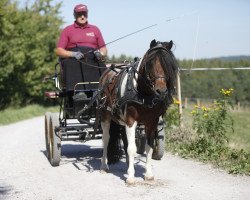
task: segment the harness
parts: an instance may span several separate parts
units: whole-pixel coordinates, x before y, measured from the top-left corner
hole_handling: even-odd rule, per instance
[[[116,112],[126,104],[126,103],[131,102],[141,104],[140,98],[139,98],[138,94],[137,89],[133,83],[136,78],[135,77],[135,70],[138,66],[138,63],[140,62],[135,62],[127,67],[126,69],[122,71],[118,77],[118,80],[115,87],[117,92],[115,103],[113,105],[113,110]],[[124,91],[122,91],[122,85],[124,81],[126,81]],[[124,80],[125,79],[126,79],[128,80]]]
[[[136,82],[137,84],[137,79],[136,75],[141,76],[137,70],[139,66],[139,61],[136,61],[128,66],[118,74],[118,80],[116,83],[115,88],[116,94],[116,98],[113,103],[111,110],[112,114],[120,114],[120,110],[123,109],[125,104],[129,103],[133,103],[144,106],[150,108],[154,107],[154,106],[160,102],[155,101],[155,97],[154,94],[145,96],[145,95],[140,94],[137,89],[137,85],[133,84]],[[122,85],[125,80],[126,82],[124,90],[123,92],[122,90]]]

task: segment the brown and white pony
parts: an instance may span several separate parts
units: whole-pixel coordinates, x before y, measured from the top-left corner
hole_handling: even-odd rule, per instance
[[[174,42],[156,42],[154,39],[150,44],[150,48],[136,65],[132,65],[126,69],[131,74],[127,73],[124,77],[120,74],[125,70],[110,69],[106,70],[100,79],[100,87],[105,88],[102,97],[101,124],[103,132],[103,136],[102,138],[104,147],[103,151],[103,155],[101,163],[101,171],[109,171],[107,154],[110,136],[110,128],[111,120],[125,127],[128,145],[127,147],[128,175],[126,182],[132,185],[135,181],[134,158],[136,153],[135,134],[137,123],[144,124],[147,139],[146,150],[146,155],[145,180],[153,180],[154,176],[152,171],[151,162],[152,157],[154,140],[157,136],[157,127],[159,119],[166,111],[168,107],[172,102],[172,96],[174,92],[175,81],[178,68],[176,60],[171,50]],[[129,89],[129,92],[134,91],[132,95],[127,96],[123,102],[119,104],[119,99],[125,96]],[[133,78],[129,78],[132,74]]]

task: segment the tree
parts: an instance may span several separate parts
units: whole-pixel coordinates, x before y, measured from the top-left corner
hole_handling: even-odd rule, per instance
[[[17,3],[5,0],[1,2],[0,34],[0,64],[1,68],[0,73],[0,96],[5,98],[0,98],[0,109],[10,105],[24,105],[31,102],[42,102],[44,90],[51,86],[43,84],[42,80],[44,76],[53,72],[53,67],[56,62],[56,57],[54,51],[60,28],[62,24],[62,20],[59,16],[60,3],[52,7],[51,4],[52,0],[36,0],[33,5],[29,6],[27,4],[26,8],[19,8]]]
[[[222,71],[182,71],[181,75],[182,95],[183,97],[196,98],[201,98],[212,99],[217,98],[216,92],[223,88],[227,89],[234,88],[235,92],[233,95],[235,102],[249,102],[250,98],[250,91],[249,87],[250,83],[250,70],[224,70]],[[197,60],[195,63],[195,67],[202,68],[219,68],[219,67],[223,68],[246,67],[250,67],[250,60],[244,60],[224,61],[217,59],[208,59],[206,60]],[[181,68],[189,68],[192,62],[187,60],[182,60],[184,61],[179,61]]]

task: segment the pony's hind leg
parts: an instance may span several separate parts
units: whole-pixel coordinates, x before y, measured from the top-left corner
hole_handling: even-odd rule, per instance
[[[109,170],[107,162],[107,150],[110,136],[109,133],[110,125],[111,121],[109,120],[105,120],[107,121],[102,121],[101,124],[103,132],[102,138],[103,144],[103,155],[101,161],[101,169],[100,167],[101,172],[107,172]]]
[[[128,142],[128,146],[127,150],[129,159],[128,176],[126,183],[130,184],[134,184],[135,183],[135,179],[134,174],[135,174],[134,163],[134,159],[136,151],[135,136],[135,131],[137,124],[136,120],[133,125],[130,127],[126,125],[126,131]]]

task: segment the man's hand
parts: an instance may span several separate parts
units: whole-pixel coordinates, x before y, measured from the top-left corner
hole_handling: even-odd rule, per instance
[[[98,50],[97,50],[93,52],[97,61],[101,61],[103,57],[100,51]]]
[[[78,60],[82,59],[83,58],[84,58],[83,52],[82,54],[79,50],[78,52],[72,52],[71,58],[72,57],[73,57],[77,59]]]

